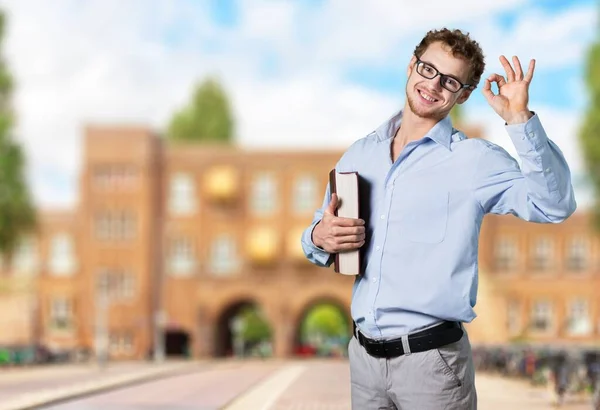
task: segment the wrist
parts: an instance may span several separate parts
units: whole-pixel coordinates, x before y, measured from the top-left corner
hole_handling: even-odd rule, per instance
[[[319,221],[314,227],[311,233],[311,239],[314,245],[322,249],[322,243],[320,235],[318,233],[320,230],[321,221]]]
[[[505,119],[506,124],[509,125],[526,123],[529,119],[533,117],[533,112],[532,112],[528,110],[527,111],[523,111],[516,113],[509,117]]]

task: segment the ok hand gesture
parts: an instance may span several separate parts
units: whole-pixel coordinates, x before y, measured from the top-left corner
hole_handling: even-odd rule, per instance
[[[533,115],[528,108],[528,102],[529,98],[528,89],[533,76],[535,65],[535,60],[530,61],[527,73],[524,76],[518,57],[513,56],[514,71],[505,56],[501,55],[500,61],[506,73],[506,79],[502,76],[498,74],[492,74],[486,80],[482,91],[488,102],[495,112],[503,118],[507,124],[513,124],[526,122]],[[494,94],[491,88],[492,81],[498,84],[498,95]]]

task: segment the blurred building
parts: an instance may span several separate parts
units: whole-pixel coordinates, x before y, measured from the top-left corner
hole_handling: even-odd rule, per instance
[[[43,212],[37,236],[24,238],[11,263],[0,276],[0,307],[5,331],[0,332],[0,344],[40,343],[56,350],[89,349],[106,346],[113,358],[146,358],[151,352],[157,336],[166,343],[167,353],[200,356],[228,355],[232,352],[231,335],[237,325],[232,319],[241,306],[255,303],[272,326],[274,355],[283,356],[293,354],[299,342],[300,325],[308,309],[321,302],[334,302],[348,314],[353,279],[310,265],[303,256],[299,236],[322,201],[328,173],[342,152],[305,152],[245,151],[235,147],[168,144],[150,130],[142,127],[87,127],[85,134],[79,206],[71,212]],[[484,222],[480,251],[479,318],[468,327],[473,344],[518,341],[530,343],[599,343],[600,335],[600,282],[598,240],[585,214],[579,213],[561,225],[528,224],[510,216],[488,216]]]

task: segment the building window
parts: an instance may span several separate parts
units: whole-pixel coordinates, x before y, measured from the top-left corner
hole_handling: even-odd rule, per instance
[[[136,227],[135,212],[128,210],[111,210],[109,211],[100,211],[96,214],[95,221],[95,230],[96,238],[100,240],[130,240],[135,238],[136,234]]]
[[[517,254],[518,250],[517,243],[512,237],[500,237],[495,243],[495,266],[498,271],[511,271],[516,269],[517,265]]]
[[[507,324],[508,332],[511,336],[515,336],[520,334],[522,330],[521,304],[518,300],[512,299],[507,302]]]
[[[115,332],[110,334],[109,341],[109,349],[112,354],[119,355],[128,355],[133,353],[133,332],[123,331],[121,332]]]
[[[102,293],[112,302],[120,302],[132,299],[135,295],[135,278],[132,272],[124,268],[104,267],[99,269],[97,277],[97,290]]]
[[[29,236],[21,238],[18,243],[14,254],[13,265],[16,274],[23,275],[34,275],[38,273],[39,263],[39,259],[36,238]]]
[[[67,298],[61,297],[56,297],[51,300],[50,313],[50,327],[56,329],[68,329],[72,327],[73,312],[73,308],[71,300]]]
[[[589,306],[588,300],[581,298],[570,301],[568,308],[567,330],[570,335],[575,336],[589,335],[592,331],[592,324],[590,319]]]
[[[181,173],[176,173],[171,177],[169,191],[169,210],[172,215],[190,215],[196,213],[196,192],[194,179],[191,174]]]
[[[187,238],[179,238],[172,241],[169,248],[168,267],[169,273],[174,276],[191,276],[194,272],[196,263],[194,253],[192,241]]]
[[[293,204],[295,213],[301,215],[311,213],[315,210],[318,192],[317,194],[318,185],[315,177],[308,175],[304,175],[297,178],[294,185],[294,197]]]
[[[567,256],[566,254],[567,269],[570,271],[582,271],[586,270],[588,266],[589,254],[589,243],[587,239],[582,237],[573,237],[568,240],[567,245]]]
[[[265,216],[274,213],[278,208],[276,192],[277,189],[275,177],[270,173],[264,172],[256,175],[253,182],[251,200],[251,208],[254,215]]]
[[[239,269],[239,260],[237,252],[235,239],[229,235],[224,234],[216,237],[212,244],[210,254],[210,267],[213,274],[218,275],[223,275],[231,273]]]
[[[531,258],[532,256],[532,269],[539,272],[543,271],[547,271],[552,268],[553,258],[553,243],[550,238],[546,237],[540,237],[535,240],[533,245]]]
[[[49,263],[50,273],[55,276],[69,276],[74,274],[76,266],[75,255],[72,238],[69,234],[63,233],[53,235],[50,245],[50,261]]]
[[[552,330],[553,326],[553,310],[551,302],[544,300],[539,300],[534,302],[532,307],[531,322],[531,329],[535,332],[546,333]]]
[[[138,170],[133,165],[119,164],[99,164],[94,167],[93,172],[93,179],[94,187],[100,190],[108,191],[113,190],[119,190],[123,191],[135,188],[138,181]]]

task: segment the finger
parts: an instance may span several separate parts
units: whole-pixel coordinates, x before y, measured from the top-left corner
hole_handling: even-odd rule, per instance
[[[523,78],[523,73],[522,69],[521,64],[517,56],[513,56],[512,59],[513,63],[515,67],[515,78],[517,81],[521,81]]]
[[[515,74],[510,64],[504,55],[500,55],[500,61],[506,73],[508,81],[511,82],[515,80]]]
[[[498,85],[498,87],[501,87],[507,83],[506,79],[502,76],[496,73],[494,73],[488,77],[488,80],[491,82],[496,82]]]
[[[528,83],[530,83],[533,77],[533,75],[535,68],[535,59],[532,59],[529,64],[528,70],[524,77],[524,81],[525,81]]]
[[[487,100],[489,102],[493,99],[495,95],[491,89],[491,83],[489,79],[485,79],[483,89],[482,87],[482,92],[484,96]]]
[[[338,199],[337,194],[333,193],[331,196],[330,202],[329,202],[328,206],[324,212],[332,215],[335,215],[335,212],[338,206]]]
[[[336,237],[340,237],[350,235],[357,235],[364,234],[366,229],[362,226],[351,227],[347,227],[333,226],[331,229],[331,234]]]
[[[364,220],[360,219],[350,218],[338,217],[340,218],[335,218],[332,222],[333,224],[337,226],[346,227],[363,226],[364,224]]]
[[[335,246],[335,248],[337,252],[341,251],[352,250],[359,248],[363,245],[364,245],[365,241],[364,240],[360,242],[348,243],[346,243]]]
[[[339,237],[335,237],[337,238],[335,240],[338,245],[350,243],[359,243],[365,240],[365,236],[366,235],[363,234],[359,235],[351,235]]]

